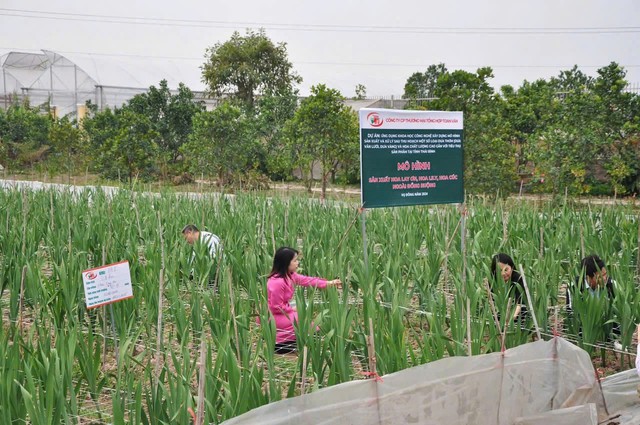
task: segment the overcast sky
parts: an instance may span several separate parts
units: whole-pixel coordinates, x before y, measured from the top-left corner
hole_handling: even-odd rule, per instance
[[[588,75],[595,75],[597,69],[613,61],[625,66],[629,83],[640,84],[640,0],[453,0],[437,2],[425,0],[369,1],[240,0],[122,1],[0,0],[0,51],[48,49],[61,52],[78,52],[95,54],[162,57],[184,67],[187,83],[194,89],[201,89],[199,70],[206,47],[228,39],[234,30],[263,27],[274,42],[285,42],[294,68],[303,78],[301,93],[307,94],[311,85],[322,83],[339,90],[346,96],[353,96],[356,84],[365,84],[369,96],[401,96],[406,79],[415,71],[423,71],[431,64],[444,62],[449,70],[462,69],[473,71],[482,66],[492,66],[495,77],[492,82],[495,88],[507,83],[518,87],[524,80],[546,79],[575,64]]]

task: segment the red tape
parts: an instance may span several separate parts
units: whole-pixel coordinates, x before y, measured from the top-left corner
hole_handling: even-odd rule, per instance
[[[194,424],[196,424],[196,415],[194,411],[190,406],[189,408],[187,408],[188,413],[191,415],[192,419]]]
[[[360,372],[360,374],[369,378],[371,378],[375,379],[375,381],[379,382],[383,382],[383,379],[375,372]]]

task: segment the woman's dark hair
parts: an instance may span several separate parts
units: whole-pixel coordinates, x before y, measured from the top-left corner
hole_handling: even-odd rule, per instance
[[[288,247],[280,247],[276,252],[274,256],[273,266],[269,276],[270,277],[274,276],[285,277],[288,275],[288,269],[290,264],[294,257],[298,254],[298,250]]]
[[[502,263],[510,266],[515,273],[515,265],[513,259],[508,255],[504,253],[499,253],[494,255],[491,262],[491,272],[494,279],[496,278],[497,271],[496,271],[498,263]]]
[[[581,268],[587,277],[592,277],[603,268],[605,267],[605,262],[597,255],[593,254],[586,257],[581,260]]]

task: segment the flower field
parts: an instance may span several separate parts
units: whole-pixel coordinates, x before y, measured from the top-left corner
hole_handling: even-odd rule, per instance
[[[342,203],[322,204],[313,200],[267,198],[257,195],[220,196],[150,195],[121,190],[110,196],[99,190],[72,192],[0,189],[0,424],[157,424],[218,423],[266,403],[355,379],[367,379],[373,370],[381,375],[445,357],[497,351],[532,340],[533,323],[521,330],[503,314],[497,323],[490,307],[487,284],[491,280],[490,261],[495,252],[508,252],[523,270],[543,339],[558,331],[596,356],[612,347],[602,329],[609,310],[620,324],[622,347],[630,352],[636,323],[640,320],[638,264],[640,232],[639,211],[635,206],[469,199],[464,226],[459,208],[449,205],[366,211],[367,258],[365,265],[358,205]],[[275,249],[286,244],[302,250],[301,273],[343,280],[343,288],[323,291],[297,289],[296,304],[299,314],[297,356],[274,355],[275,328],[269,324],[265,285]],[[85,309],[82,270],[126,260],[130,263],[134,298],[92,310]],[[580,274],[579,259],[592,252],[601,255],[618,286],[610,306],[602,299],[575,302],[573,318],[565,318],[565,286]],[[224,258],[214,270],[205,249],[197,251],[194,264],[189,263],[192,247],[183,241],[180,231],[188,222],[219,235],[224,245]],[[504,291],[495,291],[495,310],[502,313],[513,307]],[[219,275],[219,292],[208,288],[209,274]],[[621,355],[619,368],[629,368],[629,356]]]

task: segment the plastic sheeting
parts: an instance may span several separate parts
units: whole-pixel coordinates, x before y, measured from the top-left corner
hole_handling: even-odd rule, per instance
[[[639,391],[640,379],[635,369],[632,369],[606,378],[602,382],[602,389],[606,400],[606,404],[610,415],[612,416],[621,415],[614,420],[621,425],[636,425],[640,424],[640,402]]]
[[[575,425],[598,425],[598,417],[596,405],[591,403],[585,405],[562,409],[553,410],[545,413],[524,418],[517,418],[513,425],[547,425],[552,424]]]
[[[263,406],[238,417],[225,421],[225,425],[258,424],[270,425],[303,424],[387,425],[396,424],[479,424],[513,425],[515,421],[557,410],[593,403],[601,419],[607,418],[600,389],[589,355],[583,350],[561,338],[555,338],[550,341],[539,341],[514,348],[505,352],[469,357],[452,357],[384,376],[381,380],[354,381],[323,389],[313,393]],[[545,425],[571,423],[564,420],[572,411],[558,412],[557,419],[545,419]],[[578,417],[586,414],[583,408],[572,412]]]

